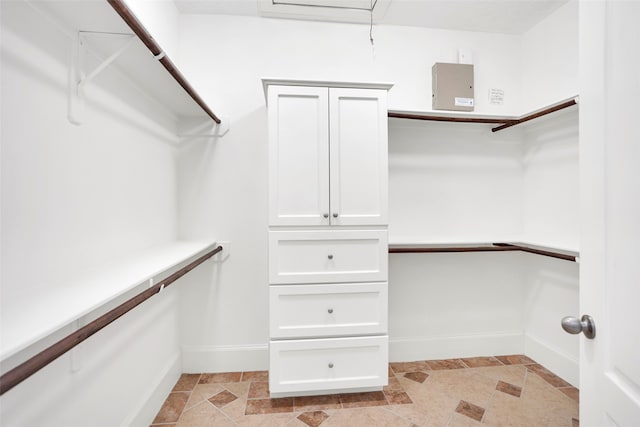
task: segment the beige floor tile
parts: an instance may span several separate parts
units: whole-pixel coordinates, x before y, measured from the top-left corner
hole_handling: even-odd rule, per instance
[[[425,383],[430,391],[447,395],[462,400],[467,401],[475,405],[485,408],[494,392],[497,384],[496,380],[477,374],[468,370],[450,370],[448,371],[433,371],[428,379]]]
[[[237,426],[246,427],[279,427],[292,425],[297,426],[301,425],[296,423],[297,419],[298,413],[289,413],[285,414],[275,414],[253,415],[245,416],[235,421]]]
[[[238,426],[282,427],[329,427],[333,426],[364,427],[395,426],[402,427],[472,427],[481,424],[495,426],[516,427],[520,426],[571,427],[578,425],[578,411],[579,389],[572,387],[555,388],[566,383],[524,355],[500,356],[508,366],[483,366],[497,363],[491,358],[465,358],[466,364],[480,367],[462,368],[463,359],[409,362],[391,365],[389,384],[380,392],[268,400],[267,371],[183,375],[174,388],[170,394],[154,422],[161,427]],[[464,414],[467,406],[478,411]]]
[[[579,407],[577,402],[546,382],[535,374],[528,374],[522,392],[521,399],[531,406],[547,413],[554,417],[568,417],[569,421],[573,417],[579,418]]]
[[[470,371],[496,380],[501,381],[522,387],[527,373],[526,367],[522,365],[511,365],[507,366],[485,367],[477,368],[473,368],[468,371]]]
[[[459,399],[425,389],[414,395],[407,391],[414,404],[402,405],[394,405],[387,407],[388,410],[420,426],[445,426],[459,403]]]
[[[498,426],[535,426],[539,425],[550,426],[562,425],[566,427],[570,427],[572,417],[578,417],[578,404],[570,398],[547,383],[536,375],[528,375],[520,398],[503,393],[496,393],[486,411],[483,423]]]
[[[475,420],[464,415],[457,413],[453,413],[449,421],[446,425],[448,427],[473,427],[482,426],[482,423]]]
[[[199,384],[194,387],[188,400],[186,404],[185,409],[191,408],[210,398],[221,391],[225,390],[223,386],[219,384]]]
[[[232,427],[236,424],[207,401],[205,401],[183,412],[176,426],[177,427],[208,427],[212,426],[221,427]]]
[[[352,427],[407,427],[411,426],[411,422],[394,413],[387,411],[381,407],[373,407],[369,408],[359,408],[345,409],[334,412],[329,418],[322,423],[321,427],[343,427],[347,426]]]

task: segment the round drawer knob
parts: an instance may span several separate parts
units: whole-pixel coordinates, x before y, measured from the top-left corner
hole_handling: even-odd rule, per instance
[[[324,218],[328,218],[329,216],[329,214],[328,213],[324,213],[323,216]]]
[[[333,213],[333,217],[336,218],[338,218],[339,214],[337,213]]]
[[[332,314],[334,310],[331,308],[329,308],[328,311],[329,314]]]
[[[333,255],[331,254],[329,254],[328,257],[329,260],[332,260],[333,259]]]
[[[328,365],[329,368],[333,368],[334,366],[334,365],[331,361]]]

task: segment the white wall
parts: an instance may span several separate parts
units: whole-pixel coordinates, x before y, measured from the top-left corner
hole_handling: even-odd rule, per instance
[[[178,9],[173,1],[141,0],[126,0],[125,2],[133,14],[138,19],[173,62],[179,61],[179,56],[178,46],[179,32],[178,28],[179,14]]]
[[[522,97],[521,104],[523,114],[537,109],[542,106],[575,96],[579,93],[578,58],[578,0],[570,0],[549,16],[523,35],[521,52],[522,64]]]
[[[23,2],[2,1],[2,122],[1,127],[2,171],[2,259],[2,331],[22,326],[15,319],[18,314],[48,323],[35,308],[83,277],[103,270],[132,253],[176,238],[177,196],[174,143],[170,130],[174,123],[108,70],[87,88],[87,109],[84,123],[80,126],[71,125],[67,119],[67,80],[71,40]],[[169,291],[145,303],[84,343],[74,359],[81,369],[71,373],[71,354],[67,354],[0,397],[2,425],[10,426],[58,425],[87,426],[145,425],[149,423],[180,371],[178,293]],[[15,358],[2,366],[3,371],[16,362]],[[168,129],[158,128],[158,123],[167,123]],[[156,407],[145,406],[150,399]]]
[[[181,149],[179,165],[180,183],[180,232],[183,237],[211,236],[232,242],[233,253],[214,283],[202,285],[204,293],[185,295],[184,305],[192,310],[185,315],[182,329],[185,371],[267,368],[268,317],[267,272],[267,140],[266,107],[260,79],[264,77],[358,81],[389,81],[395,84],[389,95],[391,109],[431,109],[431,67],[435,61],[454,61],[457,47],[472,48],[476,62],[476,88],[481,91],[499,84],[510,96],[519,90],[519,62],[513,59],[519,43],[519,37],[486,34],[385,26],[374,27],[375,48],[370,46],[367,26],[227,16],[185,16],[181,19],[180,64],[183,71],[214,109],[231,117],[231,132],[212,144],[196,140]],[[498,159],[475,150],[466,157],[449,159],[464,168],[479,159],[482,169],[488,173],[485,181],[501,188],[504,193],[491,196],[508,210],[488,225],[488,229],[497,227],[509,233],[519,228],[520,219],[506,219],[508,211],[519,217],[519,205],[505,200],[515,195],[519,176],[518,149],[500,139],[480,134],[475,138]],[[416,149],[416,163],[422,162],[427,155],[441,150],[442,158],[448,157],[445,141],[429,145],[408,141],[417,131],[410,130],[400,143],[395,135],[406,131],[391,130],[390,152]],[[506,114],[517,110],[516,97],[508,97],[505,106],[490,108],[484,100],[478,100],[478,109],[487,112],[502,111]],[[410,201],[394,199],[397,186],[390,191],[398,226],[404,218],[393,203],[404,204]],[[407,294],[399,287],[391,288],[390,299],[404,298]],[[458,140],[457,148],[468,149],[472,143]],[[392,166],[392,184],[399,168]],[[467,174],[458,185],[473,179]],[[422,173],[417,179],[428,179],[431,175]],[[425,234],[433,230],[434,226],[424,226]],[[216,48],[202,50],[206,43]],[[389,278],[395,280],[393,268]]]
[[[522,308],[526,290],[523,281],[523,255],[516,252],[482,253],[450,253],[390,254],[389,308],[390,360],[398,361],[466,357],[521,353],[523,348],[524,314]]]
[[[520,133],[491,133],[489,125],[458,124],[426,122],[398,119],[391,119],[389,129],[389,193],[390,203],[389,238],[391,243],[442,242],[485,242],[514,241],[522,232],[522,149]]]
[[[563,317],[579,313],[579,264],[563,260],[529,254],[522,254],[525,259],[523,275],[525,281],[524,322],[525,339],[524,353],[575,386],[579,385],[579,372],[578,353],[580,336],[567,334],[561,327],[560,322]]]
[[[529,122],[522,127],[523,131],[523,240],[578,251],[580,236],[579,193],[579,156],[578,107],[571,107],[544,118]],[[578,314],[579,288],[578,264],[544,257],[526,255],[527,263],[524,277],[526,281],[525,318],[525,353],[574,385],[578,385],[579,368],[578,363],[579,340],[563,331],[560,326],[561,317]],[[534,110],[541,103],[550,103],[578,94],[578,6],[576,1],[570,1],[523,36],[523,81],[525,90],[523,103],[527,110]]]

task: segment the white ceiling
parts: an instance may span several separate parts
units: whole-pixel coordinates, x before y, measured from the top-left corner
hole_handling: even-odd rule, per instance
[[[413,26],[435,28],[514,34],[520,34],[525,32],[568,0],[174,0],[182,13],[239,15],[346,22],[370,23],[371,15],[368,10],[372,1],[375,5],[373,17],[374,24]]]

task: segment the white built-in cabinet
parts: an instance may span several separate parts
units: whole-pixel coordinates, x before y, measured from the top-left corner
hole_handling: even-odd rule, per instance
[[[340,87],[320,87],[269,85],[268,94],[269,116],[269,178],[269,224],[273,226],[384,225],[388,223],[387,144],[387,123],[386,90]]]
[[[269,224],[270,394],[274,396],[308,395],[381,389],[388,381],[388,255],[388,237],[387,92],[391,85],[289,81],[264,79],[268,105],[269,141]]]

